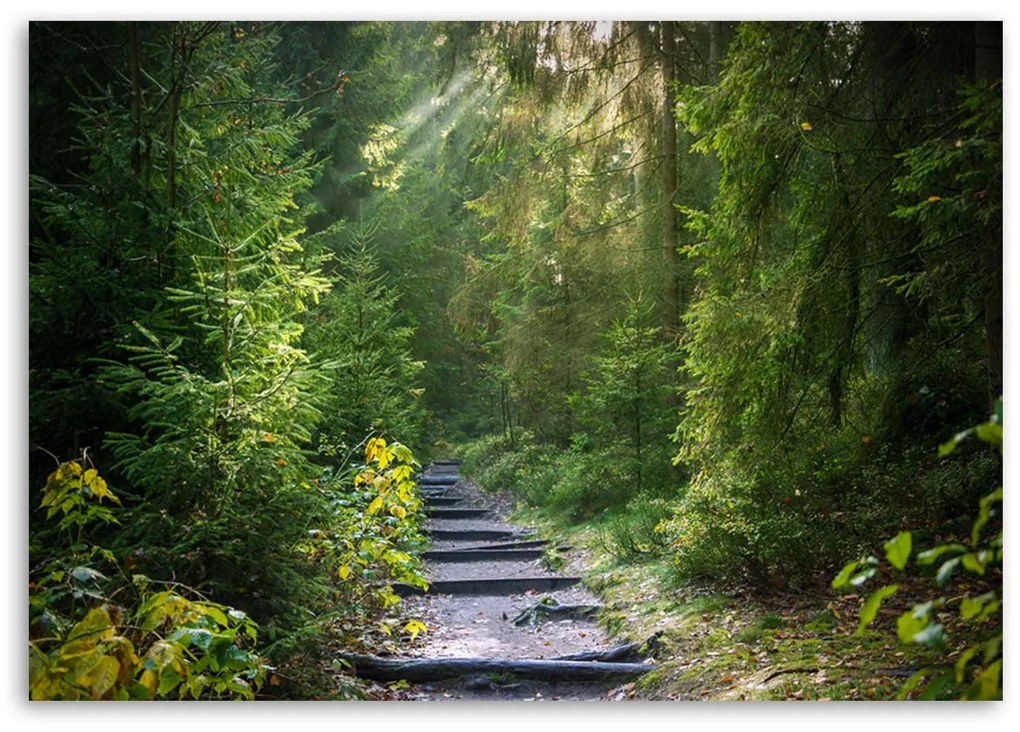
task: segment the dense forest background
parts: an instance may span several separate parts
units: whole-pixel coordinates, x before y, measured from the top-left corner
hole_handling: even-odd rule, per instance
[[[391,580],[421,581],[415,550],[423,545],[412,473],[431,457],[459,456],[479,484],[551,510],[567,522],[599,521],[620,558],[668,557],[675,582],[728,581],[786,588],[823,585],[847,561],[909,527],[920,544],[968,535],[979,502],[1001,479],[1001,457],[976,440],[937,460],[937,446],[989,417],[1002,394],[1002,25],[982,22],[45,22],[31,23],[29,45],[29,498],[32,695],[102,697],[302,695],[316,682],[309,649],[417,634],[414,625],[393,628]],[[199,657],[205,676],[184,672]]]

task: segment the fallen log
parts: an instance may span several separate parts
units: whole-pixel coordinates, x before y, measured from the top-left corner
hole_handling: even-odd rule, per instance
[[[341,654],[340,658],[351,665],[356,676],[379,681],[405,680],[416,683],[428,682],[468,675],[489,674],[552,681],[589,681],[623,677],[632,678],[650,672],[655,665],[640,663],[604,663],[588,661],[525,659],[501,659],[473,657],[423,659],[408,659],[384,658],[360,654]]]
[[[565,655],[556,657],[556,660],[566,660],[604,662],[617,662],[636,659],[653,652],[661,646],[659,639],[660,633],[655,633],[645,641],[626,644],[602,651],[591,651]]]
[[[431,581],[428,590],[405,583],[391,583],[392,591],[399,596],[447,594],[454,595],[493,595],[520,594],[530,591],[554,591],[572,586],[581,581],[580,577],[545,576],[539,577],[447,580]]]

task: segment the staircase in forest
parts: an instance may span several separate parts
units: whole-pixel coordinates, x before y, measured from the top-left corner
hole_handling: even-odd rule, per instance
[[[654,649],[654,641],[612,646],[596,620],[602,607],[580,583],[580,576],[559,574],[548,567],[547,556],[562,556],[571,549],[536,537],[534,531],[505,524],[487,503],[492,500],[460,474],[458,460],[436,460],[419,477],[419,486],[428,508],[427,530],[432,539],[432,548],[423,554],[430,583],[428,591],[408,585],[395,585],[394,590],[405,597],[408,615],[425,619],[428,629],[424,643],[398,656],[384,657],[350,654],[345,657],[360,677],[389,682],[403,680],[413,685],[408,698],[423,700],[460,699],[546,699],[595,700],[607,698],[607,692],[654,668],[647,654]]]

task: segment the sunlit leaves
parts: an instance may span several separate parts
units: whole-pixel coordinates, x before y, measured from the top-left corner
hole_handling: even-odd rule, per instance
[[[891,565],[899,570],[904,569],[911,553],[912,545],[912,539],[910,531],[906,531],[896,534],[898,535],[884,544],[886,556]]]
[[[883,601],[888,597],[898,591],[899,586],[894,584],[882,587],[875,591],[868,597],[863,606],[860,613],[858,629],[858,633],[863,632],[874,620],[880,608]]]

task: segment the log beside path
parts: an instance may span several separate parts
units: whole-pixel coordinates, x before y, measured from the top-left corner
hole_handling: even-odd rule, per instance
[[[402,680],[419,683],[477,674],[492,674],[509,675],[520,678],[554,681],[589,681],[637,677],[654,669],[654,664],[637,663],[542,659],[504,659],[479,657],[459,658],[436,658],[422,659],[388,658],[357,654],[345,654],[340,657],[352,666],[356,675],[379,681],[391,681]]]

